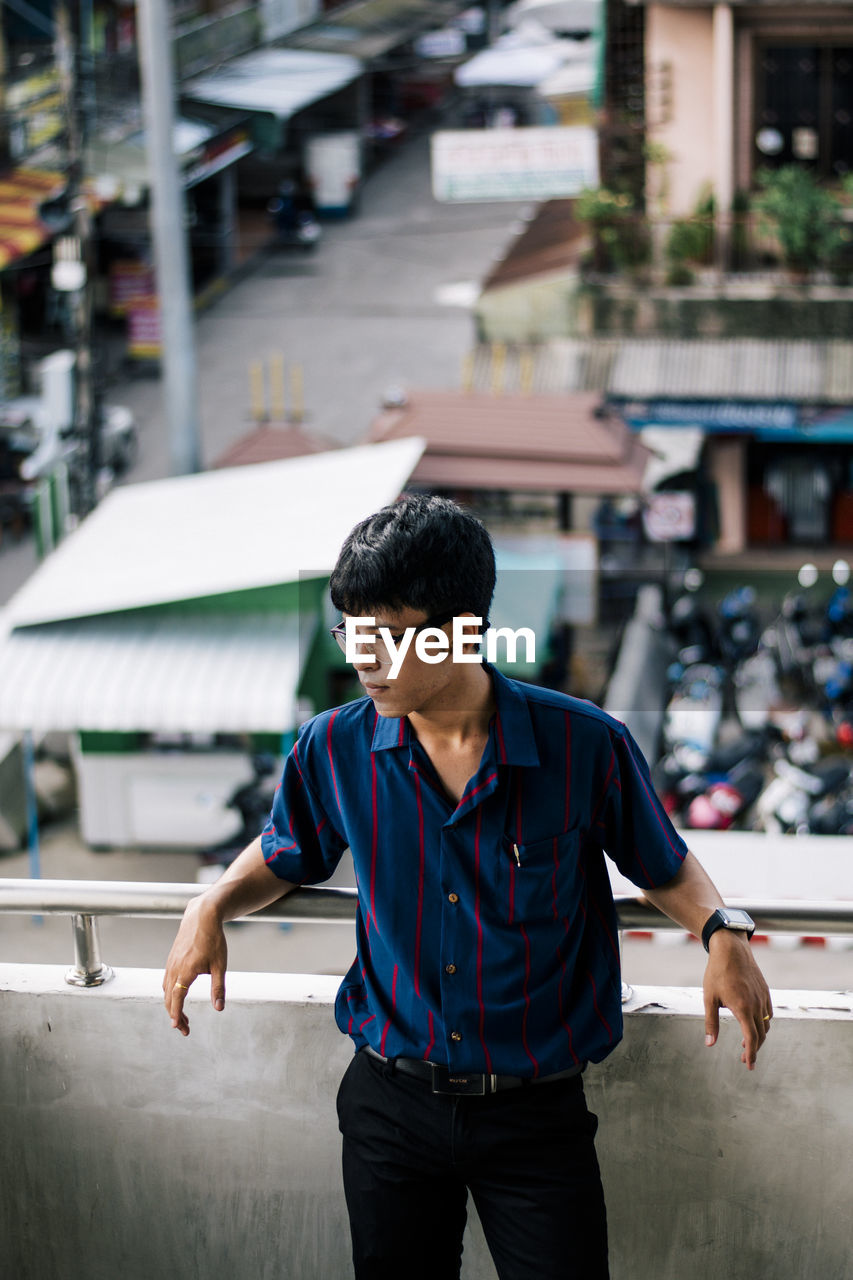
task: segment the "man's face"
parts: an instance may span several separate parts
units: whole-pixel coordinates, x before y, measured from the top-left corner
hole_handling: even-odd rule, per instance
[[[423,627],[428,615],[420,610],[407,608],[399,610],[378,607],[371,614],[375,619],[375,627],[358,626],[355,630],[358,637],[377,637],[375,643],[361,644],[360,649],[365,656],[354,668],[359,681],[381,716],[401,717],[412,713],[451,709],[455,704],[459,688],[460,672],[470,672],[473,668],[467,665],[456,666],[449,650],[440,663],[423,662],[416,650],[417,634],[411,638],[404,657],[392,678],[392,654],[378,635],[380,628],[387,628],[395,646],[399,651],[406,629]],[[448,651],[452,636],[452,622],[448,621],[440,629],[448,638]]]

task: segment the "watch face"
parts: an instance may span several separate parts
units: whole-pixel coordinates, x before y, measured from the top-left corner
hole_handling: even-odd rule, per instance
[[[726,908],[721,910],[721,915],[725,918],[726,926],[737,929],[742,928],[749,930],[754,929],[754,923],[748,913],[740,909]]]

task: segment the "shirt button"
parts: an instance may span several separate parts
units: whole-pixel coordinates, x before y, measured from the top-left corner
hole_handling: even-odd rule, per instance
[[[454,1042],[458,1042],[462,1041],[463,1037],[461,1032],[456,1031],[452,1031],[450,1037]]]
[[[450,893],[448,896],[448,901],[453,904],[458,903],[459,899],[458,895],[455,893]]]
[[[456,968],[455,964],[450,963],[445,966],[445,971],[448,975],[452,975],[456,973]]]

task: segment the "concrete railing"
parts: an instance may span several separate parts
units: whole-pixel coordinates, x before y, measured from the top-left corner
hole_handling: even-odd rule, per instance
[[[187,996],[193,1034],[187,1040],[173,1032],[162,1004],[161,970],[125,969],[87,993],[67,985],[62,967],[0,964],[0,1123],[5,1171],[0,1183],[0,1254],[3,1274],[26,1280],[227,1280],[250,1275],[261,1280],[341,1280],[351,1273],[333,1097],[351,1050],[333,1023],[336,977],[231,972],[225,1012],[214,1012],[202,978]],[[774,991],[776,1017],[754,1074],[742,1068],[738,1027],[725,1015],[718,1046],[705,1049],[702,994],[694,989],[636,986],[626,1004],[624,1045],[584,1077],[590,1105],[600,1118],[599,1152],[608,1200],[613,1280],[848,1280],[853,1247],[848,1187],[853,1171],[853,1111],[849,1068],[853,1033],[853,992]],[[176,914],[197,886],[140,886],[0,881],[0,910]],[[751,904],[762,928],[816,929],[820,910],[831,933],[850,932],[850,907]],[[494,1272],[473,1212],[462,1265],[464,1280],[494,1280]],[[304,906],[318,895],[302,891],[268,914],[304,919]],[[619,916],[634,928],[650,911],[623,900]],[[332,916],[353,902],[318,891]]]

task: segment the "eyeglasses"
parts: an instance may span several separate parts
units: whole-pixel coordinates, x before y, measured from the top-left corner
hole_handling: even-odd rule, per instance
[[[392,666],[393,658],[378,631],[365,631],[356,633],[360,658],[366,660],[372,659],[378,666]],[[441,628],[454,618],[455,612],[432,616],[420,624],[414,626],[410,629],[415,635],[430,628]],[[342,652],[346,653],[346,621],[342,622],[329,631],[337,643]],[[390,638],[395,648],[399,648],[405,633],[391,634]]]

